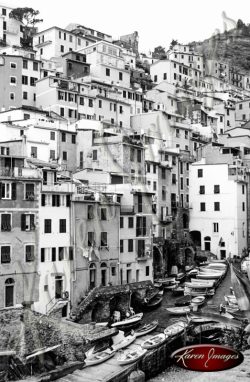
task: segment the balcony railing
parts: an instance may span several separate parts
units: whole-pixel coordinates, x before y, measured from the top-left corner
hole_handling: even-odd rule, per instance
[[[131,215],[135,213],[135,209],[134,206],[128,205],[121,205],[121,207],[120,214],[123,215]]]

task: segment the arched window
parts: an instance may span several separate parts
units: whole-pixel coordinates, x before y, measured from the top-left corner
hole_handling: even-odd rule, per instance
[[[89,267],[91,269],[95,269],[96,267],[97,266],[93,263],[91,263]]]
[[[211,241],[211,237],[207,236],[204,238],[204,241]]]
[[[91,263],[89,266],[89,277],[90,289],[94,288],[96,285],[96,265],[95,263]]]
[[[205,251],[211,251],[211,237],[207,236],[204,238],[204,245]]]
[[[107,264],[104,262],[101,263],[101,268],[107,268]]]

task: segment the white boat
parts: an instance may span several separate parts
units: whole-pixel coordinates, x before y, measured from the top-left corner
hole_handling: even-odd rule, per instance
[[[160,282],[154,282],[154,287],[157,288],[162,288],[162,283]]]
[[[164,292],[164,290],[162,290],[158,292],[157,296],[163,296]]]
[[[112,357],[115,353],[115,351],[109,348],[105,350],[100,352],[89,355],[85,360],[86,367],[87,366],[91,366],[99,364],[107,360]]]
[[[144,341],[141,345],[142,348],[147,349],[152,349],[160,345],[164,342],[166,338],[165,339],[165,334],[161,333],[160,333]]]
[[[187,274],[190,278],[190,276],[194,276],[198,273],[198,269],[194,268],[195,269],[191,269],[190,272],[189,270]]]
[[[148,324],[146,324],[141,327],[135,331],[135,336],[137,337],[141,337],[139,336],[145,335],[151,332],[156,329],[156,328],[158,325],[158,320],[155,320]]]
[[[185,277],[186,277],[185,273],[181,272],[182,273],[178,273],[176,277],[176,280],[180,282],[184,281]]]
[[[141,337],[139,336],[145,335],[151,332],[156,329],[156,328],[158,325],[158,321],[156,320],[148,324],[143,325],[143,326],[135,331],[135,336],[137,337]]]
[[[143,357],[146,354],[147,350],[148,349],[143,349],[138,347],[138,349],[134,350],[128,350],[121,353],[117,358],[117,360],[118,364],[122,365],[126,365],[137,361]]]
[[[169,285],[177,280],[176,279],[175,277],[165,277],[167,278],[163,278],[154,280],[154,282],[159,283],[161,283],[163,286],[168,285]]]
[[[175,283],[170,284],[172,285],[168,285],[166,286],[165,284],[164,289],[165,290],[173,290],[178,287],[178,286],[180,282],[179,281],[175,281]]]
[[[114,349],[112,350],[117,351],[128,346],[129,345],[133,342],[135,341],[136,337],[134,333],[133,334],[133,330],[131,334],[124,336],[124,332],[123,331],[119,331],[117,335],[112,337],[113,345],[112,343],[111,349]]]
[[[170,314],[175,315],[181,315],[189,313],[191,309],[189,306],[182,306],[184,307],[179,307],[165,308]]]
[[[210,280],[202,279],[191,278],[190,281],[193,284],[198,284],[207,285],[209,288],[209,286],[213,286],[216,282],[216,280],[208,279]]]
[[[197,280],[198,279],[204,279],[208,280],[219,279],[222,277],[222,274],[209,273],[205,272],[203,273],[201,272],[196,275]]]
[[[199,306],[203,304],[205,301],[205,296],[199,296],[192,298],[191,303],[195,304]]]
[[[213,288],[214,284],[213,282],[209,282],[210,280],[207,282],[203,282],[203,280],[197,280],[197,282],[186,282],[185,285],[186,287],[193,288],[198,288],[202,289]]]
[[[132,324],[136,324],[138,322],[142,320],[143,314],[144,313],[140,313],[133,315],[123,320],[115,322],[112,325],[111,323],[111,327],[128,326]]]
[[[182,333],[187,326],[187,323],[183,322],[184,321],[179,321],[167,327],[164,331],[164,333],[166,337],[167,338],[165,339],[170,338],[178,334]]]
[[[211,287],[201,286],[196,285],[191,287],[185,286],[184,291],[184,296],[187,295],[194,296],[192,297],[199,296],[213,296],[215,292],[215,289]]]

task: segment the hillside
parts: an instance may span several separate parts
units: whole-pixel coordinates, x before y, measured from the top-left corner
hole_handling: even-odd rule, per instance
[[[250,26],[243,23],[239,20],[237,24],[237,28],[225,32],[220,34],[215,35],[208,39],[207,39],[202,42],[193,42],[189,44],[194,47],[194,50],[204,54],[205,57],[209,59],[216,59],[224,61],[228,63],[240,72],[245,73],[250,71]]]

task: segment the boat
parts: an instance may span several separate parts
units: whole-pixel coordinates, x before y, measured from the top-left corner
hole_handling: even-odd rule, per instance
[[[110,348],[110,347],[107,341],[102,341],[101,343],[99,342],[97,343],[91,348],[87,351],[85,353],[86,357],[89,358],[94,354],[96,354],[106,350],[106,349]]]
[[[134,333],[136,337],[139,337],[147,334],[155,330],[158,325],[158,321],[156,320],[155,320],[151,322],[151,323],[143,325],[143,326],[137,329]]]
[[[199,272],[196,276],[197,279],[203,279],[208,280],[213,279],[211,280],[215,279],[219,279],[223,276],[222,273],[213,273],[203,272]]]
[[[198,269],[196,268],[192,269],[187,273],[187,276],[192,277],[190,276],[194,276],[198,273]]]
[[[170,338],[178,334],[182,333],[187,326],[188,324],[182,321],[179,321],[167,327],[164,331],[164,333],[166,337],[167,338],[165,339]]]
[[[207,336],[202,335],[201,337],[201,341],[207,344],[212,343],[220,343],[221,338],[222,336],[222,332],[220,331],[216,331],[216,332],[211,334]]]
[[[164,290],[160,290],[157,295],[158,296],[163,296],[164,292]]]
[[[167,277],[165,278],[157,279],[153,282],[161,283],[164,287],[165,285],[169,285],[177,280],[176,279],[175,277]]]
[[[194,297],[197,296],[213,296],[215,292],[215,289],[211,287],[203,286],[205,285],[201,286],[196,285],[194,286],[185,286],[184,291],[184,295],[190,295]]]
[[[115,351],[109,348],[105,350],[100,352],[95,353],[86,358],[85,361],[86,366],[93,366],[101,363],[111,358],[115,353]]]
[[[191,303],[194,304],[198,305],[198,306],[202,305],[205,301],[205,296],[198,296],[193,298],[192,297]]]
[[[213,286],[215,285],[217,281],[216,280],[208,279],[210,280],[202,279],[191,278],[190,281],[190,282],[194,284],[198,284],[207,285],[208,287]]]
[[[176,286],[173,290],[172,288],[173,295],[180,295],[182,294],[183,296],[184,292],[184,286]]]
[[[187,282],[185,283],[185,287],[196,288],[205,289],[209,288],[213,288],[214,284],[214,283],[209,280],[206,282],[205,282],[202,280],[198,280],[195,282]]]
[[[160,345],[164,342],[166,338],[165,339],[165,334],[161,333],[160,333],[148,339],[143,342],[142,341],[141,347],[145,349],[152,349]]]
[[[158,289],[162,288],[162,283],[160,282],[154,282],[154,287],[156,288],[160,288]]]
[[[200,324],[211,323],[213,322],[214,324],[214,320],[200,316],[191,315],[190,317],[189,315],[190,322],[196,324]]]
[[[170,314],[175,315],[182,315],[186,314],[190,312],[191,308],[187,306],[184,306],[180,307],[175,307],[165,308]]]
[[[111,349],[114,349],[112,350],[117,351],[128,346],[129,345],[133,342],[135,341],[136,337],[133,331],[130,334],[126,335],[125,336],[123,331],[119,331],[117,335],[112,337],[113,345],[112,343]]]
[[[175,301],[175,306],[186,306],[190,305],[191,301],[191,296],[187,295],[185,296],[184,296],[180,298]]]
[[[176,277],[176,281],[179,281],[180,283],[183,282],[186,276],[185,273],[178,273]]]
[[[146,354],[147,350],[148,349],[137,348],[139,349],[133,350],[128,350],[121,353],[117,358],[117,363],[121,365],[126,365],[137,361],[143,357]]]
[[[111,327],[124,327],[133,325],[138,323],[142,320],[143,314],[144,313],[140,313],[133,315],[123,320],[115,322],[111,324]]]
[[[163,296],[156,295],[154,298],[149,301],[146,301],[142,306],[143,308],[147,310],[151,310],[157,308],[161,303],[163,299]]]
[[[175,283],[165,286],[164,285],[164,290],[168,290],[166,291],[170,290],[174,290],[179,284],[179,283],[177,280]]]

